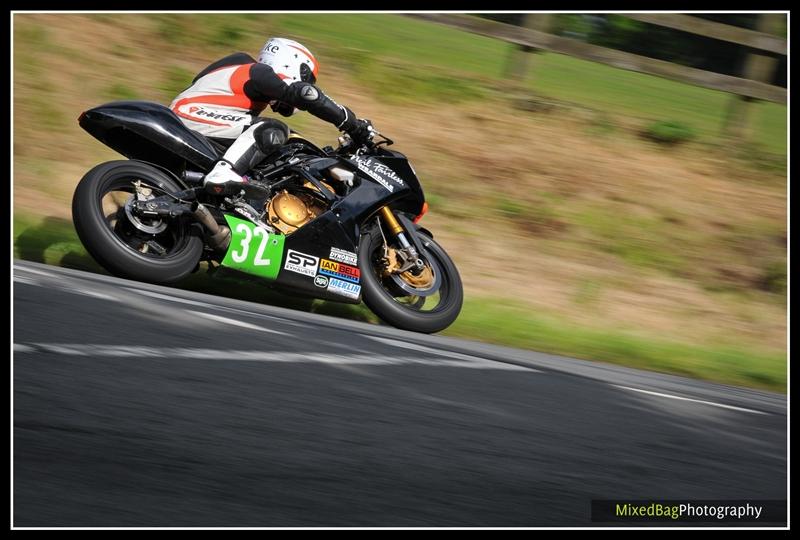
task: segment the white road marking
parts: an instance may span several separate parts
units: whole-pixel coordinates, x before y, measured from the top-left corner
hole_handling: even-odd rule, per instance
[[[186,299],[180,297],[158,293],[141,289],[128,287],[122,287],[130,291],[139,294],[169,301],[210,308],[227,311],[240,313],[259,318],[265,318],[278,321],[282,324],[293,326],[308,327],[306,324],[296,322],[280,317],[253,312],[235,308]]]
[[[67,284],[55,284],[50,287],[63,292],[67,292],[113,301],[119,301],[119,299],[113,296],[75,286],[71,286]],[[14,281],[34,286],[46,286],[33,278],[25,276],[14,275]],[[47,275],[41,272],[35,272],[37,273]]]
[[[210,304],[204,302],[189,300],[174,296],[162,294],[146,290],[128,287],[122,287],[125,289],[134,293],[151,297],[175,302],[205,307],[215,307]]]
[[[65,291],[72,292],[79,294],[97,298],[117,302],[121,301],[119,299],[113,296],[107,294],[89,290],[77,287],[72,287],[70,288],[64,288]]]
[[[751,413],[765,415],[770,413],[739,407],[724,404],[708,401],[662,393],[640,389],[618,385],[611,385],[623,389],[632,391],[666,398],[692,402],[728,409]]]
[[[35,347],[46,351],[65,355],[76,356],[81,356],[86,355],[86,348],[78,344],[77,345],[61,344],[35,344]],[[27,351],[19,351],[22,352],[29,352]]]
[[[30,273],[37,274],[45,276],[52,278],[56,278],[57,276],[55,274],[48,272],[36,269],[14,265],[14,270],[17,271],[29,272]]]
[[[278,334],[280,335],[284,333],[245,322],[203,312],[187,310],[189,313],[218,322],[226,324],[269,333]]]
[[[345,365],[380,366],[418,365],[441,366],[472,369],[483,369],[507,371],[520,369],[518,366],[496,362],[479,363],[470,361],[446,360],[415,357],[378,357],[373,354],[348,355],[323,352],[314,352],[304,353],[256,350],[241,350],[190,348],[164,348],[140,346],[81,344],[34,343],[30,344],[15,344],[15,351],[19,353],[33,353],[41,351],[70,356],[133,357],[140,359],[155,358],[188,359],[296,363],[313,362],[338,366]]]
[[[385,344],[395,347],[414,350],[421,352],[462,360],[473,362],[496,363],[502,363],[505,365],[511,366],[514,370],[536,372],[541,373],[541,371],[536,369],[514,364],[508,364],[484,358],[425,346],[403,341],[364,334],[358,334],[361,336]]]

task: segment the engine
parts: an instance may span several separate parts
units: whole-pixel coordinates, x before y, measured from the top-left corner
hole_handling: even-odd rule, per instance
[[[287,236],[327,210],[325,203],[304,190],[297,190],[293,192],[283,190],[271,198],[266,204],[266,216],[270,225]],[[318,190],[313,184],[306,182],[304,186],[311,190]],[[329,190],[334,191],[329,185],[323,183]]]

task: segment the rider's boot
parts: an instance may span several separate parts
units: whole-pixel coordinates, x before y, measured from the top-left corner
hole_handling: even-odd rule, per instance
[[[204,186],[207,192],[218,195],[231,195],[236,194],[243,190],[247,182],[245,178],[240,175],[233,169],[233,165],[224,159],[217,162],[213,169],[208,173],[204,179]]]
[[[204,179],[204,186],[209,193],[220,195],[230,195],[238,193],[243,190],[250,192],[260,190],[242,175],[260,162],[270,153],[286,142],[288,135],[288,127],[281,122],[273,119],[265,119],[251,126],[240,135],[233,143]]]

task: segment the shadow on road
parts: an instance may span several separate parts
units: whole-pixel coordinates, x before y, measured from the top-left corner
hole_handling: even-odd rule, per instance
[[[197,271],[175,285],[176,288],[214,295],[362,321],[377,321],[365,307],[299,297],[280,293],[267,287],[263,280],[221,268],[212,273],[208,273],[206,263],[202,263]],[[87,252],[81,243],[71,221],[63,218],[48,216],[38,223],[27,227],[19,226],[22,231],[15,237],[15,258],[101,274],[110,275]]]

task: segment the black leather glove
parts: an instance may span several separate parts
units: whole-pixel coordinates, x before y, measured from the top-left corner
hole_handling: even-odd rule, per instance
[[[296,109],[291,105],[287,103],[281,101],[277,101],[270,105],[271,109],[275,112],[280,114],[285,117],[289,117],[293,115]]]
[[[347,133],[356,144],[360,146],[371,141],[375,134],[375,131],[370,121],[365,119],[359,119],[355,121],[353,126],[347,130]]]
[[[375,134],[375,131],[370,121],[365,119],[358,119],[351,109],[345,107],[341,107],[345,114],[345,121],[337,127],[342,131],[348,134],[355,144],[360,146],[370,141]]]

